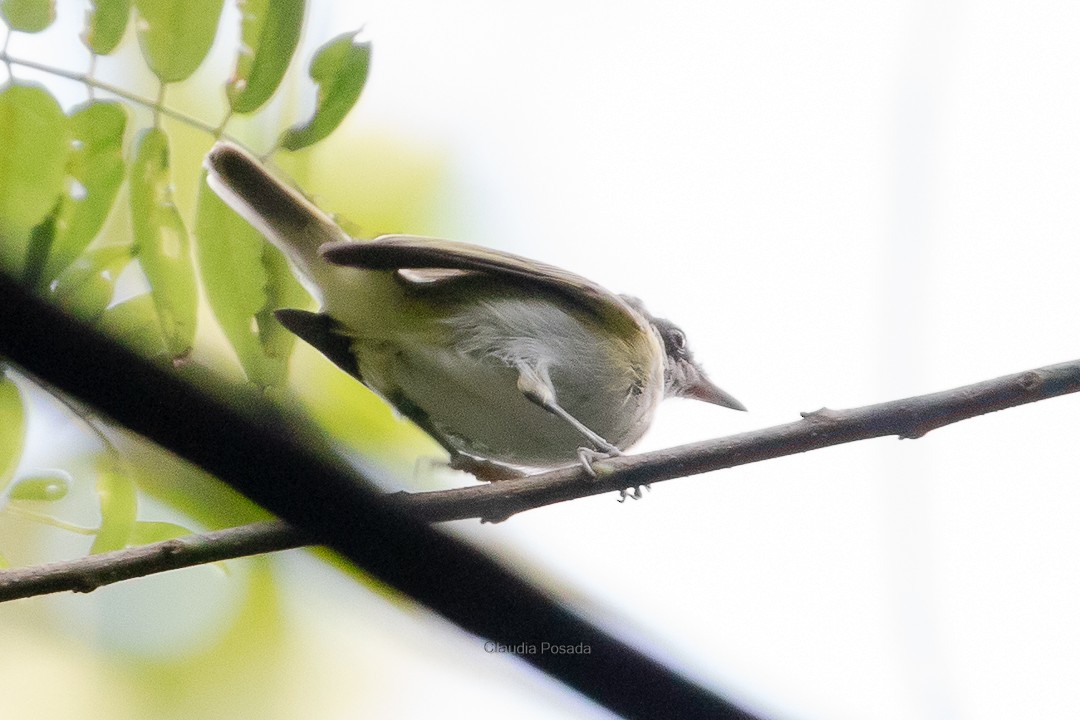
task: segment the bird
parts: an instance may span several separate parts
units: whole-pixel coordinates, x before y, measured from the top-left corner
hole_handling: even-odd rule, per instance
[[[577,274],[514,254],[462,242],[408,235],[387,235],[366,241],[353,239],[326,213],[237,144],[219,140],[204,159],[209,188],[284,253],[297,276],[321,304],[319,312],[288,308],[275,311],[278,321],[421,428],[448,452],[451,466],[488,481],[511,479],[536,471],[580,462],[594,477],[593,462],[620,454],[642,437],[663,398],[684,397],[744,412],[746,407],[711,381],[691,353],[684,331],[668,320],[652,316],[638,298],[614,293]]]

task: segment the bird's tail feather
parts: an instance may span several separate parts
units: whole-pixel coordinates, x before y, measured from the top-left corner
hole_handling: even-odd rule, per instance
[[[345,233],[322,211],[296,190],[288,186],[269,172],[257,159],[241,148],[229,142],[219,142],[209,152],[204,163],[208,171],[208,183],[218,196],[283,251],[300,271],[313,281],[320,275],[325,263],[318,254],[318,248],[325,243],[347,239]]]

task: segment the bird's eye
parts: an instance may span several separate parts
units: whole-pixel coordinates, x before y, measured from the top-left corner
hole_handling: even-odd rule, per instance
[[[678,329],[672,329],[668,338],[673,349],[677,351],[683,351],[686,347],[686,338],[684,333]]]

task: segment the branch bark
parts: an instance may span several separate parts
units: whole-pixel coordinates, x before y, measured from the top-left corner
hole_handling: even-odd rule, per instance
[[[478,517],[490,521],[503,520],[519,512],[555,503],[819,449],[824,447],[884,436],[913,439],[946,425],[1003,409],[1080,391],[1080,360],[1028,371],[936,393],[844,410],[823,409],[805,414],[799,421],[727,437],[636,455],[613,458],[593,465],[598,477],[593,479],[578,466],[557,469],[518,480],[424,493],[397,492],[389,497],[398,507],[430,523]],[[108,583],[194,565],[307,545],[304,536],[283,521],[256,524],[42,566],[0,572],[0,601],[68,590],[85,593]]]
[[[856,441],[888,436],[912,440],[940,427],[988,413],[1080,391],[1080,359],[1005,376],[939,392],[849,409],[835,410],[826,408],[802,414],[802,420],[777,426],[642,454],[617,457],[593,464],[598,476],[593,480],[580,466],[561,468],[519,480],[451,490],[413,494],[397,493],[390,498],[425,521],[434,522],[478,517],[490,521],[500,521],[522,511],[569,500],[742,465]]]
[[[437,529],[389,501],[378,491],[377,470],[358,461],[351,465],[330,451],[325,437],[306,430],[303,418],[288,418],[281,408],[250,388],[231,387],[191,363],[183,371],[141,357],[41,299],[0,273],[0,353],[29,373],[142,436],[206,470],[319,543],[329,546],[375,579],[422,604],[473,635],[507,645],[584,645],[589,653],[531,653],[517,657],[622,717],[753,718],[724,697],[615,633],[578,614],[543,589],[463,541]]]
[[[268,521],[172,539],[147,545],[36,566],[0,571],[0,602],[22,598],[65,591],[90,592],[108,584],[152,574],[244,556],[266,553],[298,547],[309,544],[301,533],[283,521]]]

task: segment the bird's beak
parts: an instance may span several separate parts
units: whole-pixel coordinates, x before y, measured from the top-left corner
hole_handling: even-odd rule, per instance
[[[739,411],[747,411],[746,407],[731,395],[711,382],[704,373],[696,365],[692,365],[687,378],[687,383],[680,394],[685,397],[725,407]]]

